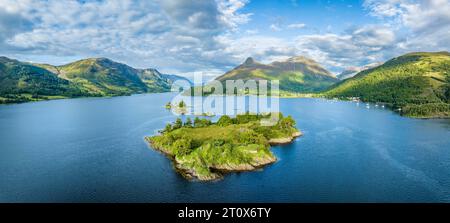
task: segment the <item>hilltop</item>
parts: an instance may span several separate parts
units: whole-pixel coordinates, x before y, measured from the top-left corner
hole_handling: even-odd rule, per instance
[[[224,83],[228,80],[275,80],[279,80],[279,86],[281,94],[309,93],[318,92],[325,89],[338,81],[338,79],[332,74],[313,60],[302,56],[293,57],[283,61],[275,61],[269,64],[260,63],[251,58],[247,58],[244,63],[214,79]]]
[[[89,92],[83,89],[79,85],[73,84],[67,80],[59,78],[56,74],[45,69],[31,64],[22,62],[4,57],[0,57],[0,103],[14,103],[50,99],[74,97],[86,96],[90,96]]]
[[[416,53],[411,53],[391,59],[382,65],[360,72],[353,77],[345,80],[333,86],[322,94],[327,97],[336,97],[340,98],[359,97],[362,101],[371,102],[378,102],[385,103],[393,108],[401,110],[401,114],[413,117],[425,118],[434,117],[450,117],[450,54],[447,52],[436,52],[432,53],[424,52],[418,52]]]
[[[90,58],[81,60],[64,65],[58,66],[47,64],[27,63],[5,57],[0,57],[0,78],[1,83],[0,96],[0,103],[12,103],[60,98],[99,96],[110,96],[127,95],[139,93],[146,93],[167,92],[171,90],[171,85],[175,80],[180,79],[184,80],[185,78],[175,75],[167,75],[159,73],[156,69],[151,68],[147,69],[137,69],[124,64],[113,61],[107,58]]]

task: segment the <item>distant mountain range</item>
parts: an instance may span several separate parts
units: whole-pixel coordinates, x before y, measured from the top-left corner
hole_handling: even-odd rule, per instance
[[[327,91],[322,94],[328,97],[335,97],[342,98],[357,97],[366,102],[381,102],[400,110],[402,114],[413,117],[425,118],[432,117],[450,117],[450,54],[446,52],[429,53],[421,52],[419,53],[410,53],[390,60],[382,65],[360,72],[353,77],[349,78],[334,85]]]
[[[55,66],[47,64],[33,64],[7,58],[8,57],[0,57],[0,103],[10,103],[31,101],[47,99],[80,97],[85,96],[109,96],[128,95],[136,93],[143,93],[166,92],[171,90],[172,83],[177,80],[183,80],[190,81],[185,78],[175,75],[170,75],[162,74],[155,69],[137,69],[121,63],[115,62],[106,58],[92,58],[80,60],[72,63],[60,66]]]
[[[315,61],[305,57],[299,56],[290,58],[284,61],[276,61],[269,64],[264,64],[257,62],[251,57],[246,59],[244,63],[224,74],[214,79],[224,83],[228,80],[275,80],[279,80],[280,93],[284,94],[295,93],[305,93],[318,92],[325,89],[339,81],[336,77]]]
[[[358,73],[362,71],[376,67],[381,65],[384,63],[378,62],[374,63],[373,63],[360,67],[349,67],[336,76],[339,80],[344,80],[348,78],[350,78],[354,76]]]
[[[402,114],[414,117],[450,117],[450,54],[446,52],[428,53],[424,52],[406,54],[392,59],[382,64],[372,64],[359,68],[348,69],[340,75],[341,81],[316,62],[305,57],[293,57],[283,61],[277,61],[267,64],[260,63],[251,58],[247,58],[245,62],[215,79],[225,84],[227,80],[279,80],[281,96],[287,96],[308,93],[331,98],[358,98],[365,102],[383,103],[401,111]],[[26,63],[0,56],[0,103],[9,103],[42,100],[47,99],[80,97],[85,96],[112,96],[151,92],[166,92],[171,90],[171,85],[177,80],[184,80],[191,83],[188,79],[176,75],[162,74],[155,69],[138,69],[104,58],[90,58],[59,66]]]

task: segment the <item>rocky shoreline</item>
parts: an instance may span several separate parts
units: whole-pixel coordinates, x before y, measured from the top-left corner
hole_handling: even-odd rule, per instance
[[[196,171],[192,168],[188,168],[184,165],[182,160],[178,160],[175,155],[169,152],[169,150],[157,146],[152,142],[151,137],[145,137],[145,139],[155,150],[159,151],[164,154],[171,159],[174,165],[175,170],[179,173],[184,177],[190,180],[209,181],[219,180],[223,178],[223,175],[227,173],[238,172],[245,172],[252,171],[263,168],[265,166],[276,162],[277,158],[273,155],[268,155],[263,158],[256,159],[249,163],[232,164],[232,163],[210,166],[210,173],[206,175],[201,174]],[[269,139],[269,145],[278,145],[287,144],[291,143],[294,139],[303,135],[300,131],[293,133],[291,137]]]
[[[291,137],[277,138],[269,139],[269,144],[273,146],[274,145],[280,145],[287,144],[291,143],[294,139],[303,135],[303,133],[299,131],[298,132],[294,132]]]

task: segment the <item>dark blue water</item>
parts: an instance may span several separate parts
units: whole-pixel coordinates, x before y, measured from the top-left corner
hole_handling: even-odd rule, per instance
[[[125,97],[75,99],[0,106],[0,202],[450,202],[450,120],[419,120],[402,117],[386,109],[370,108],[350,102],[337,102],[314,99],[281,99],[281,111],[293,116],[304,135],[292,144],[273,148],[279,161],[261,171],[227,175],[224,180],[212,183],[193,182],[187,181],[178,175],[167,158],[147,146],[142,137],[152,135],[175,117],[163,107],[172,98],[174,94],[154,94]]]

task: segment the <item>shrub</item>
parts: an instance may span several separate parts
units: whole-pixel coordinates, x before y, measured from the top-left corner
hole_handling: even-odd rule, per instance
[[[191,118],[188,117],[186,120],[186,122],[184,124],[185,127],[192,127],[192,122]]]
[[[183,138],[175,141],[172,146],[177,157],[178,156],[182,156],[190,154],[192,151],[192,139],[188,138]]]
[[[228,116],[227,115],[223,115],[222,118],[221,116],[217,123],[217,125],[222,126],[227,126],[233,124],[233,120]]]
[[[171,131],[172,131],[172,126],[169,122],[168,125],[167,123],[163,131],[163,132],[167,133]]]
[[[182,127],[183,125],[181,118],[177,118],[173,126],[173,129],[178,129]]]
[[[212,122],[210,120],[206,119],[199,119],[197,116],[194,120],[194,127],[206,127],[212,124]]]

